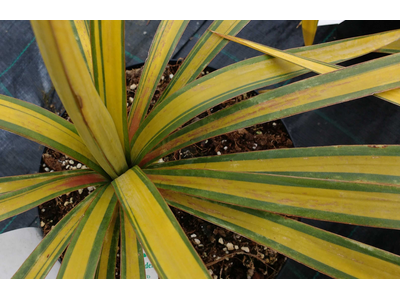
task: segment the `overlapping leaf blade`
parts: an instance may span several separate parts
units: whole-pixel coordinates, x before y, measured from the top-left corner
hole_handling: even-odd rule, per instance
[[[267,92],[219,111],[194,123],[189,125],[165,138],[169,130],[161,129],[159,134],[155,138],[143,137],[143,141],[146,141],[142,151],[138,155],[138,160],[144,157],[140,164],[142,166],[178,149],[202,140],[239,129],[289,116],[366,96],[380,92],[398,88],[400,84],[400,57],[398,53],[378,59],[299,81]],[[160,145],[145,157],[145,154],[161,141]],[[148,130],[152,130],[151,125],[142,132],[148,134]]]
[[[116,274],[117,253],[120,231],[120,226],[119,207],[118,202],[115,206],[114,210],[109,226],[105,235],[100,257],[97,269],[96,275],[96,279],[114,279]]]
[[[209,275],[202,261],[189,241],[166,203],[155,187],[137,165],[113,181],[113,185],[125,213],[136,233],[144,249],[152,264],[161,278],[209,278]]]
[[[41,279],[45,278],[62,253],[67,247],[75,230],[89,205],[93,199],[97,194],[97,190],[87,197],[81,202],[58,223],[46,236],[14,275],[13,279]]]
[[[91,48],[90,35],[90,24],[88,24],[88,22],[81,20],[73,20],[75,21],[70,21],[75,37],[78,43],[79,48],[84,59],[86,65],[89,72],[93,79],[93,68]]]
[[[120,208],[121,224],[121,248],[120,271],[120,275],[121,279],[146,279],[143,251],[139,241],[126,213]]]
[[[400,217],[398,213],[400,209],[400,185],[388,185],[377,182],[364,182],[301,177],[282,175],[261,174],[193,169],[191,170],[146,170],[146,174],[158,188],[168,189],[225,203],[294,216],[360,225],[400,229]]]
[[[32,21],[32,25],[41,53],[54,85],[61,99],[79,134],[99,164],[107,173],[113,179],[128,169],[123,149],[119,140],[117,130],[109,113],[103,104],[94,86],[89,73],[87,69],[73,33],[70,21]]]
[[[400,145],[370,145],[368,146],[337,146],[281,149],[230,154],[218,156],[194,158],[162,163],[151,164],[147,169],[160,169],[169,170],[186,169],[189,173],[192,169],[205,170],[214,170],[236,172],[277,174],[313,178],[320,178],[361,182],[377,183],[391,185],[400,185]]]
[[[120,141],[124,149],[126,157],[128,158],[129,151],[128,130],[127,126],[126,97],[125,66],[125,60],[124,21],[104,20],[102,21],[91,21],[91,36],[94,76],[95,87],[98,92],[113,120],[117,130]]]
[[[12,184],[16,187],[15,190],[0,194],[0,221],[30,209],[58,196],[69,192],[90,186],[98,186],[106,183],[106,179],[102,176],[92,171],[76,170],[77,171],[59,172],[53,172],[54,175],[44,177],[43,180],[33,182],[28,179],[32,179],[31,175],[19,176],[17,181],[14,181],[15,177],[8,177],[12,180]],[[2,186],[7,177],[2,179]],[[24,187],[20,181],[23,181]]]
[[[243,208],[189,196],[176,192],[161,190],[162,195],[166,198],[169,204],[211,222],[247,237],[256,242],[276,250],[291,258],[330,276],[338,278],[398,278],[400,274],[400,257],[390,253],[362,243],[327,232],[288,218],[266,212]]]
[[[131,109],[128,122],[129,130],[129,139],[131,140],[139,127],[140,123],[145,117],[157,85],[168,62],[182,34],[188,23],[188,21],[167,21],[163,20],[159,25],[151,46],[148,57],[143,70]]]
[[[162,102],[166,98],[195,79],[201,72],[222,49],[227,43],[227,41],[214,36],[207,30],[214,30],[231,35],[235,35],[249,22],[247,21],[224,20],[226,21],[214,21],[202,36],[185,59],[184,61],[171,81],[168,85],[159,99],[156,105]]]
[[[305,58],[298,56],[294,54],[285,53],[284,51],[279,50],[256,43],[243,39],[214,32],[218,35],[227,39],[249,47],[262,52],[269,55],[280,58],[303,67],[320,74],[328,73],[343,68],[338,66],[314,60],[309,58]],[[374,95],[384,100],[388,101],[397,105],[400,105],[400,89],[395,89],[393,90],[376,94]]]
[[[111,220],[117,201],[114,191],[110,184],[100,190],[97,197],[92,201],[85,214],[75,231],[70,244],[65,255],[60,269],[57,278],[80,279],[93,279],[95,275],[96,270],[100,256],[105,235],[110,224]]]
[[[27,102],[6,96],[0,94],[0,128],[22,136],[60,152],[65,154],[79,161],[100,173],[106,174],[101,167],[97,164],[96,160],[88,149],[84,142],[79,135],[74,125],[62,118],[40,107]]]

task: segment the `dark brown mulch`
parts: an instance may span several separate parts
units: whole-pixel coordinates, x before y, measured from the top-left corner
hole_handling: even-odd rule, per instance
[[[251,278],[256,279],[275,278],[287,258],[271,249],[258,244],[246,238],[172,207],[171,209],[189,239],[207,267],[213,278]],[[229,133],[200,142],[175,152],[163,158],[164,162],[195,157],[252,151],[294,147],[282,122],[278,119],[277,121],[261,124]],[[64,216],[93,190],[87,188],[60,196],[39,206],[41,225],[45,236],[60,219]],[[54,171],[86,167],[61,154],[50,149],[46,149],[42,158],[41,172]],[[127,70],[127,99],[128,111],[130,110],[142,69]],[[168,65],[157,88],[149,110],[150,111],[171,79],[170,75],[176,73],[180,63],[176,65]],[[254,95],[254,91],[231,99],[203,113],[186,124],[184,126],[207,116],[217,111],[249,98]],[[119,268],[116,268],[116,277],[119,278]],[[203,75],[211,71],[206,69]]]

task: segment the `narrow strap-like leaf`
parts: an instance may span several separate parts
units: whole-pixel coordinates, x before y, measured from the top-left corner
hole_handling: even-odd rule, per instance
[[[227,44],[226,40],[214,36],[207,30],[215,30],[219,32],[235,36],[249,21],[224,20],[226,21],[214,21],[202,36],[185,59],[175,75],[159,99],[156,105],[160,103],[166,98],[195,79],[201,72],[222,49]]]
[[[128,167],[123,149],[118,136],[117,130],[111,116],[102,102],[96,90],[74,36],[70,21],[32,21],[32,25],[38,44],[40,50],[50,76],[63,104],[72,120],[79,134],[99,164],[107,173],[111,178],[115,178],[120,174],[129,168]]]
[[[395,53],[399,53],[400,51],[400,40],[398,40],[385,46],[377,50],[376,52],[386,53],[390,54]]]
[[[165,201],[159,193],[157,189],[140,169],[136,166],[113,181],[113,185],[125,213],[133,227],[144,249],[152,264],[161,278],[209,278],[209,275],[202,261],[188,239]]]
[[[165,136],[166,129],[151,140],[142,136],[147,141],[146,145],[141,152],[137,154],[138,158],[144,158],[140,164],[142,166],[178,149],[205,139],[250,126],[286,117],[351,100],[384,91],[400,87],[400,54],[395,54],[310,78],[272,90],[226,108],[187,126],[164,139],[160,145],[145,157],[144,154],[152,148]]]
[[[215,170],[235,172],[262,173],[287,175],[307,177],[312,178],[327,178],[340,180],[376,183],[391,185],[400,185],[400,146],[396,145],[375,145],[373,146],[337,146],[281,149],[240,153],[180,160],[163,163],[156,163],[149,166],[148,169],[192,169]]]
[[[109,227],[117,201],[114,191],[111,185],[100,189],[98,196],[91,203],[75,231],[60,268],[57,278],[80,279],[93,279],[95,274],[100,256],[103,243],[107,230]]]
[[[184,124],[206,110],[224,101],[241,94],[264,86],[268,84],[273,84],[292,77],[302,74],[302,69],[290,63],[281,60],[277,61],[268,56],[264,56],[260,62],[257,58],[231,65],[192,82],[169,97],[153,110],[147,117],[132,140],[134,144],[131,154],[132,163],[139,163],[142,157],[167,136]],[[359,45],[356,41],[351,42],[347,41],[342,44],[343,48],[350,45],[350,48],[355,50],[359,49]],[[391,32],[389,41],[386,37],[384,42],[389,42],[399,37],[400,33],[398,30],[396,33]],[[371,45],[362,44],[372,51],[382,45],[374,41]],[[314,54],[319,58],[323,49],[318,47]],[[330,59],[334,58],[336,54],[329,51]],[[339,54],[340,52],[339,48],[335,44],[335,48]],[[263,95],[270,95],[272,91]],[[275,90],[283,91],[283,88]],[[298,87],[293,84],[289,86]],[[377,39],[383,36],[376,36]],[[258,101],[262,98],[256,98]],[[306,57],[311,54],[307,53]],[[353,66],[354,70],[358,69]]]
[[[343,68],[338,66],[314,60],[309,58],[304,58],[294,54],[290,54],[280,50],[269,47],[256,43],[243,39],[214,32],[218,35],[227,39],[249,47],[262,52],[269,55],[280,58],[308,69],[317,73],[322,74],[334,71],[338,69]],[[400,106],[400,89],[393,90],[381,93],[375,94],[377,97],[395,104]]]
[[[75,37],[78,43],[79,48],[84,59],[88,70],[92,77],[93,77],[93,72],[92,55],[90,37],[90,30],[87,25],[86,21],[80,20],[73,20],[75,21],[70,21]]]
[[[0,128],[14,133],[46,146],[57,151],[65,154],[81,162],[99,173],[106,174],[98,164],[93,156],[79,135],[74,125],[62,118],[52,113],[45,109],[30,103],[3,95],[0,95]]]
[[[315,36],[317,29],[318,24],[318,20],[302,20],[301,24],[302,28],[303,37],[305,46],[312,45],[314,41]]]
[[[139,241],[126,213],[120,208],[121,223],[120,221],[121,229],[121,235],[120,276],[121,279],[145,279],[146,277],[144,259],[143,251]]]
[[[115,279],[117,256],[117,252],[120,233],[120,226],[119,207],[117,202],[114,210],[111,221],[107,230],[104,240],[101,252],[100,259],[98,264],[96,278],[99,279]]]
[[[172,21],[162,20],[154,37],[137,89],[131,110],[129,115],[129,119],[128,123],[129,127],[129,139],[131,140],[145,116],[149,107],[150,103],[155,91],[156,87],[169,60],[172,55],[175,48],[189,21],[182,21],[176,20]]]
[[[193,170],[146,170],[146,174],[158,188],[168,189],[196,196],[230,204],[278,213],[316,219],[360,225],[400,229],[400,185],[387,185],[376,182],[345,181],[320,178],[320,179],[280,175],[261,174],[191,169]]]
[[[98,186],[103,184],[107,181],[104,177],[92,171],[77,170],[77,171],[60,172],[64,175],[60,176],[55,172],[53,172],[54,176],[48,176],[45,181],[33,184],[30,182],[26,182],[27,186],[22,189],[20,185],[16,191],[11,191],[6,193],[0,194],[0,221],[28,210],[56,197],[69,192],[90,186]],[[23,175],[20,180],[24,180]],[[18,184],[15,180],[13,183]]]
[[[44,279],[62,253],[67,247],[75,230],[89,205],[98,192],[97,190],[88,196],[81,202],[58,223],[46,236],[26,260],[13,277],[15,279]]]
[[[52,180],[71,177],[74,173],[76,175],[93,174],[93,172],[88,170],[84,171],[85,170],[68,170],[70,171],[52,172],[21,175],[5,177],[0,177],[0,194],[8,192],[16,191],[20,189],[29,187],[30,186]]]
[[[125,44],[124,37],[124,21],[105,20],[103,21],[91,21],[91,36],[95,85],[98,92],[113,120],[117,130],[120,141],[123,147],[127,156],[129,153],[129,149],[126,106],[126,93],[125,70],[125,53],[124,48]]]
[[[192,197],[179,193],[161,190],[162,195],[166,198],[169,204],[201,218],[244,236],[260,244],[270,247],[291,258],[323,273],[336,278],[400,278],[400,257],[391,253],[373,247],[299,222],[282,216],[250,209],[243,208]]]

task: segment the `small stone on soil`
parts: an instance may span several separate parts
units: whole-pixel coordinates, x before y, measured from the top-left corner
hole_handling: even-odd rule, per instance
[[[217,155],[221,155],[221,152],[219,151],[218,150]]]
[[[223,238],[219,238],[218,242],[221,244],[224,244]]]
[[[194,242],[199,245],[201,242],[199,239],[194,239]]]
[[[195,234],[193,234],[189,237],[194,238],[198,236]]]
[[[248,253],[250,252],[250,249],[247,247],[241,247],[241,251],[242,250]]]
[[[51,170],[47,167],[43,169],[47,172],[48,172]]]
[[[228,250],[230,251],[234,250],[234,247],[232,243],[227,243],[226,245]]]
[[[45,223],[42,221],[41,220],[40,226],[43,227],[45,226]]]
[[[136,84],[132,84],[130,87],[131,91],[132,90],[136,89],[137,85]]]
[[[69,160],[69,164],[72,165],[74,164],[74,161],[73,160]]]
[[[76,167],[79,169],[83,166],[82,165],[81,163],[78,163]]]

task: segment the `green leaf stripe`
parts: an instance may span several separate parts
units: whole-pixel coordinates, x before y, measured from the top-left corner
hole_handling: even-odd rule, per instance
[[[297,148],[277,149],[273,149],[265,151],[256,151],[240,153],[228,154],[218,156],[196,157],[198,158],[185,159],[161,163],[154,163],[146,167],[146,169],[169,168],[185,165],[192,165],[195,169],[197,164],[213,163],[222,162],[249,161],[257,160],[274,159],[291,158],[310,157],[343,156],[387,156],[400,157],[400,145],[358,145],[356,146],[329,146],[317,147]]]
[[[176,127],[172,125],[160,132],[148,143],[141,152],[140,159],[160,142],[160,144],[156,149],[195,130],[199,132],[202,127],[209,127],[201,131],[201,134],[191,135],[190,140],[182,143],[154,158],[149,162],[152,162],[172,152],[205,139],[216,136],[242,128],[294,115],[335,104],[359,98],[379,92],[394,89],[400,87],[400,74],[393,74],[392,82],[377,84],[369,88],[365,88],[363,75],[367,77],[371,74],[375,74],[379,77],[379,73],[385,72],[385,69],[400,63],[400,54],[395,54],[364,63],[313,77],[284,86],[256,96],[246,101],[240,102],[191,124],[172,134],[166,138]],[[330,84],[334,85],[335,81],[344,80],[346,77],[349,81],[353,91],[332,97],[327,96],[316,101],[312,99],[315,97],[313,88]],[[264,109],[265,114],[254,118],[250,112],[246,118],[241,116],[235,117],[235,114],[241,114],[246,109],[251,109],[252,113]],[[301,94],[304,102],[297,105],[291,104],[287,98],[291,95],[295,96]],[[212,130],[214,124],[225,119],[232,120],[226,125],[222,129]],[[158,107],[161,108],[167,100]],[[184,121],[186,122],[187,117],[183,117]],[[337,88],[332,85],[332,89]]]
[[[107,180],[94,172],[89,172],[71,172],[69,176],[54,177],[40,183],[36,184],[10,192],[0,194],[0,221],[21,213],[39,205],[60,195],[83,188],[90,186],[98,186],[103,185]],[[29,202],[25,201],[29,198]]]
[[[167,87],[161,96],[156,104],[157,105],[170,95],[170,91],[177,83],[179,80],[179,86],[183,86],[193,81],[212,60],[225,46],[229,42],[223,39],[216,45],[214,47],[213,51],[206,56],[204,56],[203,52],[206,52],[208,47],[210,47],[209,42],[210,38],[213,34],[208,30],[217,30],[224,22],[228,22],[232,23],[231,30],[227,34],[231,35],[235,35],[250,21],[238,21],[234,23],[233,21],[214,21],[204,33],[188,55]],[[184,82],[181,81],[181,77],[185,72],[189,72],[193,74]],[[201,61],[192,62],[194,60],[199,60],[199,56],[202,57]]]
[[[235,224],[224,220],[219,216],[223,216],[224,208],[228,208],[238,211],[240,214],[252,216],[267,220],[285,228],[292,229],[306,235],[370,256],[377,258],[395,265],[400,265],[400,257],[390,253],[368,245],[328,232],[282,216],[262,211],[245,208],[222,203],[218,203],[210,200],[190,197],[191,206],[185,205],[171,197],[165,198],[169,204],[217,225],[242,235],[258,243],[268,246],[293,259],[320,271],[328,275],[338,278],[353,278],[355,277],[341,271],[340,267],[336,269],[325,264],[321,261],[315,260],[313,253],[306,255],[300,253],[295,250],[297,247],[290,248],[275,241],[275,237],[266,230],[263,231],[263,235],[256,233],[252,230]],[[200,202],[211,203],[221,208],[219,210],[214,210],[210,212],[200,205]],[[309,248],[316,250],[314,245]],[[368,274],[373,278],[374,274]],[[327,259],[329,259],[329,254],[327,253]],[[281,234],[285,234],[283,229]]]
[[[117,203],[117,199],[114,193],[114,195],[109,203],[106,211],[98,228],[97,232],[92,232],[96,237],[92,248],[86,251],[90,251],[90,255],[89,260],[86,266],[81,266],[85,268],[84,278],[90,279],[94,277],[96,271],[97,265],[101,252],[103,241],[108,227],[111,220],[112,214]],[[62,278],[64,274],[72,253],[80,237],[83,230],[85,230],[85,226],[89,219],[89,218],[97,216],[92,216],[92,213],[95,207],[100,200],[107,187],[108,186],[104,186],[99,192],[96,198],[92,202],[88,208],[84,216],[78,226],[73,237],[66,253],[57,278]]]
[[[346,182],[327,180],[278,175],[199,170],[144,170],[158,188],[180,192],[186,194],[240,206],[284,214],[336,222],[346,223],[389,228],[400,228],[400,219],[390,219],[357,215],[358,211],[352,211],[352,214],[344,213],[329,210],[324,211],[323,203],[317,206],[312,203],[318,200],[318,192],[325,190],[332,190],[328,197],[333,197],[339,208],[342,197],[345,201],[349,196],[346,191],[369,193],[374,193],[370,201],[376,203],[365,203],[376,209],[385,210],[386,205],[385,200],[394,205],[400,209],[400,200],[393,203],[392,197],[384,194],[400,194],[400,187],[356,182]],[[255,183],[273,187],[281,187],[279,193],[283,198],[291,199],[292,197],[307,191],[307,201],[304,201],[304,207],[291,205],[284,200],[273,202],[269,199],[277,192],[250,191],[246,197],[235,195],[243,189],[236,187],[240,182]],[[212,191],[206,184],[194,188],[188,187],[186,183],[191,177],[207,179],[202,182],[210,181],[223,183],[232,188],[223,192]],[[381,207],[377,206],[377,201],[382,201]],[[299,190],[295,188],[304,188]]]
[[[39,129],[52,132],[58,132],[61,134],[52,134],[54,138],[49,138],[47,135],[36,132],[35,129],[37,125],[33,124],[31,128],[18,125],[13,119],[8,120],[0,117],[0,129],[6,130],[24,137],[45,146],[65,154],[81,162],[90,168],[105,176],[109,176],[97,163],[94,157],[90,153],[85,144],[80,137],[74,125],[62,118],[36,105],[27,102],[3,95],[0,95],[0,100],[6,101],[0,104],[0,111],[3,107],[17,112],[25,114],[28,118],[32,118],[48,125]],[[80,145],[85,149],[87,154],[85,155],[74,150],[62,140],[56,137],[62,134],[67,134],[72,139],[76,145]],[[20,106],[22,109],[17,109],[7,105],[7,102]],[[62,127],[61,128],[50,125],[55,122]],[[34,113],[40,114],[40,119],[35,116]]]
[[[120,220],[121,242],[120,247],[121,245],[120,266],[120,278],[123,279],[127,279],[127,257],[126,240],[127,236],[126,235],[124,223],[125,221],[125,215],[122,209],[122,207],[120,207]],[[138,239],[136,239],[138,254],[134,253],[139,256],[138,258],[139,264],[137,267],[139,270],[140,275],[140,279],[146,279],[145,267],[144,260],[143,250],[140,243]]]
[[[25,261],[16,273],[14,274],[13,279],[21,279],[25,278],[30,271],[36,264],[39,258],[44,255],[49,247],[54,248],[53,244],[56,237],[58,237],[63,228],[70,222],[72,218],[78,214],[82,213],[82,207],[84,207],[86,203],[92,201],[94,197],[98,194],[98,190],[90,194],[83,200],[70,212],[58,222],[56,226],[51,230],[37,247]],[[64,235],[61,242],[48,255],[51,259],[47,261],[40,269],[38,273],[42,273],[40,277],[34,277],[37,278],[44,279],[47,275],[64,250],[66,249],[75,230],[76,226],[74,226]],[[75,223],[78,224],[79,220]]]

